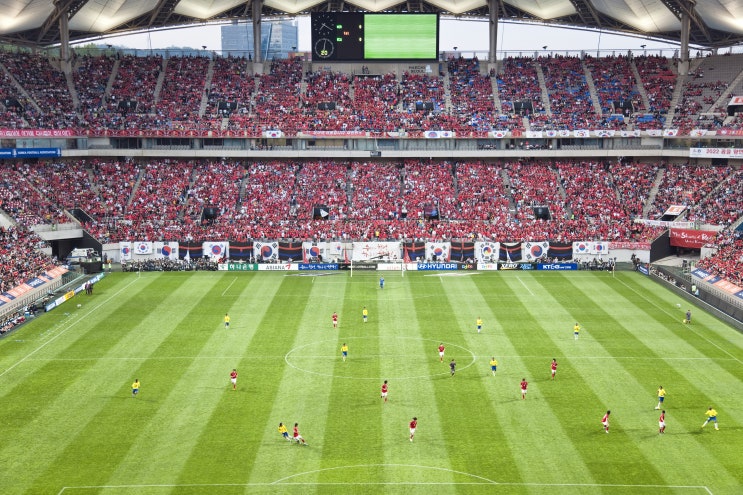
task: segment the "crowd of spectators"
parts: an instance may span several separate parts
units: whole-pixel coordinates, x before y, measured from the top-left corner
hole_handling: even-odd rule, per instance
[[[728,229],[719,233],[715,241],[715,243],[718,249],[714,255],[700,260],[697,264],[698,267],[708,270],[721,277],[735,284],[739,287],[743,287],[743,232]]]
[[[549,98],[551,115],[550,125],[544,128],[563,129],[594,129],[600,127],[601,116],[596,114],[584,71],[581,59],[577,57],[558,56],[539,57],[537,61],[541,65]]]
[[[534,59],[526,57],[508,57],[503,62],[503,71],[496,76],[498,89],[504,117],[515,115],[532,118],[541,114],[545,111],[542,102],[542,92]],[[518,119],[514,119],[511,123],[516,130],[524,130],[523,123]],[[520,112],[516,108],[516,103],[520,104]],[[526,107],[521,105],[527,103]]]
[[[631,65],[631,61],[627,56],[595,57],[586,54],[583,62],[591,74],[599,101],[602,113],[607,122],[615,122],[618,127],[624,128],[624,124],[628,120],[632,113],[645,111]]]
[[[706,197],[734,171],[728,167],[701,167],[693,165],[688,164],[667,164],[651,209],[649,213],[649,218],[660,218],[669,206],[675,205],[684,206],[690,208]],[[713,221],[718,222],[717,217]]]
[[[205,83],[211,59],[203,56],[172,57],[165,60],[166,65],[163,83],[155,106],[159,127],[167,129],[178,129],[182,130],[197,129],[209,129],[211,124],[208,120],[202,123],[200,113],[202,102],[206,97]]]
[[[646,115],[635,118],[635,126],[639,129],[659,129],[663,127],[669,110],[676,82],[676,76],[671,69],[667,58],[656,55],[645,55],[634,58],[634,62],[642,80],[649,104]]]
[[[25,228],[12,226],[8,227],[0,227],[0,293],[5,292],[41,274],[57,265],[55,259],[44,254],[40,249],[46,245],[35,233]]]
[[[723,125],[723,108],[712,114],[705,113],[728,86],[730,81],[705,79],[693,73],[687,78],[672,123],[666,121],[677,77],[666,57],[654,56],[573,57],[557,55],[503,59],[499,74],[482,72],[478,58],[452,57],[441,72],[370,74],[367,68],[359,73],[338,73],[325,69],[313,71],[299,58],[271,60],[268,73],[251,75],[252,61],[239,57],[172,56],[86,55],[73,59],[69,85],[58,61],[36,53],[4,53],[0,62],[8,71],[0,71],[0,96],[11,104],[0,107],[0,126],[7,128],[54,128],[79,129],[92,136],[113,131],[183,132],[224,130],[259,136],[266,131],[280,131],[289,137],[311,131],[406,132],[413,138],[428,130],[452,131],[461,137],[491,131],[606,129],[659,129],[670,126],[687,133],[690,129],[740,129],[740,119]],[[597,102],[592,101],[586,70],[595,84]],[[493,91],[495,82],[501,107],[497,109]],[[543,93],[549,101],[549,109],[543,107]],[[540,85],[539,70],[544,76],[544,85]]]
[[[76,216],[90,233],[104,242],[138,239],[170,241],[222,238],[235,240],[277,238],[451,238],[481,236],[493,239],[618,240],[649,240],[657,231],[633,222],[647,209],[649,218],[656,220],[671,203],[690,206],[688,219],[726,226],[743,213],[735,200],[740,195],[741,172],[723,166],[715,168],[673,164],[664,166],[654,204],[647,204],[659,169],[657,165],[566,160],[553,163],[526,161],[491,163],[464,160],[456,162],[411,159],[400,162],[371,163],[319,160],[242,163],[228,160],[166,160],[138,161],[55,161],[32,166],[18,164],[8,170],[0,184],[0,198],[4,210],[26,226],[70,222],[69,210],[77,208],[82,214]],[[539,219],[534,207],[548,207],[550,219]],[[318,219],[318,207],[325,211]]]

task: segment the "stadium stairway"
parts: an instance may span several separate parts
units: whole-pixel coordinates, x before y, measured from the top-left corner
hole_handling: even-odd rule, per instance
[[[534,64],[536,70],[541,92],[541,98],[543,107],[547,116],[552,116],[552,114],[549,96],[546,85],[544,73],[541,64],[536,60]]]
[[[588,68],[582,59],[581,64],[583,69],[586,82],[596,115],[601,116],[603,112],[601,107],[600,100],[597,93],[595,83],[589,68]]]
[[[650,104],[648,96],[643,83],[642,78],[633,59],[630,63],[630,67],[633,74],[635,78],[638,90],[642,100],[643,106],[646,111],[650,108]]]

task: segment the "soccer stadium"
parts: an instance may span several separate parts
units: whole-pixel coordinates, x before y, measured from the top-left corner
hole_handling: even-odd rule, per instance
[[[726,0],[510,0],[401,2],[250,0],[7,0],[0,15],[0,282],[0,493],[37,495],[386,493],[429,494],[740,494],[743,485],[743,3]],[[638,50],[502,50],[503,28],[513,22],[635,37]],[[253,50],[133,50],[112,43],[115,36],[207,25],[239,26]],[[442,31],[451,19],[486,23],[489,37],[473,51],[441,46]],[[271,51],[272,22],[305,19],[308,38],[282,51]],[[648,40],[668,42],[673,50],[646,50]]]

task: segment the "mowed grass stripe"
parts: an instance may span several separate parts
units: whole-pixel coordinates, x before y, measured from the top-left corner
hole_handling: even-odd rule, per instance
[[[577,479],[573,482],[608,484],[616,483],[617,478],[626,480],[628,466],[618,463],[600,468],[595,458],[611,453],[621,442],[624,446],[626,457],[645,467],[647,476],[660,477],[651,467],[643,465],[642,452],[631,445],[626,445],[622,430],[616,428],[617,411],[613,408],[604,388],[594,386],[598,373],[587,373],[580,367],[592,367],[594,362],[574,365],[580,372],[568,378],[565,372],[566,359],[561,359],[563,367],[559,382],[551,382],[548,377],[550,359],[525,359],[526,365],[533,375],[538,377],[534,393],[530,391],[532,401],[548,387],[561,387],[566,396],[572,396],[572,400],[566,401],[551,399],[549,403],[554,411],[554,417],[569,436],[572,444],[589,470],[591,481],[580,478],[580,473],[575,473]],[[528,331],[531,338],[553,347],[553,354],[568,354],[567,347],[573,335],[567,335],[557,328],[568,324],[574,316],[558,311],[542,312],[541,307],[555,308],[560,307],[550,303],[550,293],[541,289],[534,279],[539,277],[532,274],[522,274],[504,280],[511,288],[523,295],[523,321],[525,325],[522,331]],[[611,438],[605,436],[599,421],[606,409],[612,409],[614,426]],[[530,345],[522,339],[514,339],[517,350],[524,355],[530,352]],[[610,359],[605,365],[610,371],[617,363]],[[562,441],[546,449],[559,451]],[[557,433],[548,429],[546,437],[550,438]],[[580,341],[573,341],[572,345],[581,345]],[[551,461],[560,464],[560,459],[556,458]],[[534,417],[534,421],[540,421],[538,417]]]
[[[580,376],[572,376],[565,368],[564,351],[553,341],[553,336],[561,333],[545,329],[545,321],[559,327],[559,318],[549,311],[545,312],[541,297],[534,289],[528,274],[492,274],[502,280],[493,290],[510,292],[521,297],[510,299],[506,317],[501,319],[503,328],[512,348],[511,355],[524,356],[517,360],[509,359],[499,372],[506,371],[501,377],[508,380],[507,396],[496,400],[504,404],[497,408],[513,445],[513,450],[522,469],[528,469],[526,483],[571,483],[584,484],[601,483],[600,479],[594,476],[591,458],[578,440],[585,435],[593,436],[601,432],[597,417],[576,415],[574,400],[562,401],[562,397],[573,397],[574,391],[579,390],[584,400],[598,404],[600,399],[588,390]],[[554,356],[563,368],[558,367],[559,379],[553,383],[550,379],[550,363]],[[526,400],[520,399],[519,382],[524,377],[530,383]],[[535,355],[544,357],[529,357]]]
[[[651,476],[658,484],[681,485],[705,485],[709,482],[708,478],[691,476],[678,462],[667,462],[670,455],[658,457],[651,455],[652,450],[643,447],[645,439],[657,437],[657,412],[653,409],[655,396],[652,391],[656,383],[671,387],[668,383],[658,383],[657,375],[671,372],[667,363],[658,359],[633,361],[610,359],[600,361],[575,359],[572,366],[585,376],[595,378],[586,382],[613,412],[613,433],[618,433],[633,442],[633,450],[626,441],[622,445],[622,452],[629,465],[642,470],[644,476]],[[624,321],[643,311],[632,303],[622,304],[621,293],[610,294],[615,288],[598,277],[593,283],[583,282],[577,286],[567,277],[560,285],[561,291],[550,290],[549,279],[539,277],[534,281],[543,287],[541,297],[545,299],[552,298],[564,306],[564,298],[578,296],[583,302],[584,314],[591,315],[592,320],[583,317],[583,321],[604,323],[592,325],[591,337],[584,335],[575,343],[578,347],[588,338],[595,341],[603,347],[605,343],[611,345],[621,341],[622,348],[632,349],[641,357],[656,357],[654,351],[648,348],[618,321],[601,308],[606,307],[621,307]],[[711,468],[716,462],[713,457],[699,458],[700,462]],[[606,298],[603,305],[596,302],[595,297]],[[582,314],[573,314],[574,318],[581,322]],[[652,327],[644,324],[643,331],[652,331]],[[565,284],[574,285],[572,290],[565,290]],[[624,397],[618,405],[615,397]],[[602,467],[601,473],[606,474],[608,470]],[[604,316],[598,316],[599,311],[604,311]],[[694,443],[689,437],[687,442]]]
[[[410,482],[414,483],[430,481],[454,482],[444,428],[436,392],[440,385],[439,381],[450,378],[442,372],[435,349],[441,336],[446,335],[448,330],[444,321],[432,322],[436,310],[434,302],[438,297],[439,290],[430,285],[425,287],[425,293],[430,297],[423,297],[419,284],[427,282],[418,274],[384,273],[386,281],[385,288],[378,291],[378,303],[382,325],[380,329],[380,353],[386,364],[388,373],[396,377],[391,383],[389,402],[383,408],[384,456],[385,464],[412,466],[397,468],[385,468],[381,479],[392,482]],[[413,417],[418,417],[418,426],[413,443],[409,441],[409,424]],[[436,487],[438,493],[451,493],[451,486]],[[435,466],[443,470],[435,473],[418,466]],[[439,332],[437,336],[430,337],[430,331]],[[393,359],[384,359],[385,355],[397,356]]]
[[[60,358],[88,353],[90,358],[81,361],[51,360],[25,363],[18,370],[29,373],[21,388],[9,397],[7,412],[14,423],[14,428],[5,429],[2,454],[7,459],[12,459],[13,470],[3,472],[24,475],[21,479],[17,478],[19,493],[28,488],[32,493],[69,476],[74,478],[85,471],[70,464],[59,470],[49,470],[68,450],[70,444],[109,403],[120,398],[119,393],[125,394],[132,379],[131,367],[140,363],[121,360],[112,362],[104,358],[109,355],[118,356],[133,343],[129,334],[118,329],[110,335],[101,337],[97,335],[108,330],[98,323],[87,327],[81,325],[67,342],[67,334],[45,348],[49,355],[56,349]],[[140,300],[140,290],[147,287],[146,282],[122,285],[126,290],[114,292],[107,298],[104,293],[99,295],[113,313],[131,311],[126,309],[127,305]],[[136,325],[147,326],[148,314],[136,314],[133,319]],[[153,296],[162,302],[169,300],[169,292]],[[98,342],[99,347],[92,348],[84,341],[89,338]],[[25,470],[22,466],[35,465],[34,471]],[[87,457],[88,462],[96,457]],[[101,307],[96,311],[105,311]]]
[[[322,458],[321,468],[337,468],[340,459],[343,467],[367,464],[380,464],[384,461],[382,445],[384,441],[381,416],[383,406],[380,402],[379,393],[383,371],[379,338],[379,313],[372,311],[371,322],[363,323],[362,310],[364,306],[377,308],[376,299],[378,288],[366,277],[349,277],[344,273],[345,291],[343,300],[331,307],[339,313],[339,329],[333,330],[336,339],[333,351],[332,383],[328,400],[328,415],[322,445]],[[343,482],[349,480],[349,469],[342,468],[323,471],[318,479],[324,482]],[[356,482],[380,480],[376,469],[354,469]],[[349,359],[343,363],[340,348],[344,342],[349,345]],[[339,277],[327,277],[315,283],[335,284]]]
[[[617,278],[617,283],[627,289],[622,292],[625,297],[647,311],[648,318],[671,328],[682,328],[687,331],[677,333],[677,337],[684,340],[708,357],[724,359],[737,359],[736,363],[730,363],[733,370],[740,373],[743,368],[743,335],[731,336],[730,327],[708,313],[680,298],[662,284],[639,274],[621,273]],[[685,313],[688,308],[692,309],[693,317],[692,325],[681,327]],[[675,304],[681,304],[680,309]]]
[[[529,467],[543,474],[541,479],[550,482],[593,481],[587,467],[572,445],[569,435],[558,421],[546,396],[559,386],[547,381],[549,359],[536,361],[536,369],[523,358],[502,358],[497,355],[501,352],[513,356],[521,355],[520,344],[507,339],[508,335],[514,333],[533,335],[533,326],[529,321],[523,307],[514,304],[522,288],[518,287],[516,291],[504,281],[501,274],[489,274],[460,280],[469,285],[448,296],[455,307],[466,307],[473,318],[466,320],[473,324],[464,337],[474,347],[479,344],[491,351],[488,355],[482,352],[478,370],[485,391],[477,393],[487,398],[499,420],[497,424],[498,435],[486,443],[498,446],[498,460],[509,454],[510,473],[503,473],[503,467],[498,465],[499,481],[522,481],[524,474],[520,471],[525,466],[522,456],[526,448],[536,448],[544,452]],[[498,321],[498,315],[504,312],[500,304],[491,300],[490,304],[483,298],[484,294],[508,297],[509,310],[516,310],[518,323],[514,325],[505,321]],[[525,401],[520,399],[519,384],[521,378],[526,378],[530,383],[530,390]],[[499,370],[494,378],[489,371],[489,357],[495,357],[499,362]],[[484,322],[482,334],[477,334],[474,323],[477,316],[481,316]],[[528,304],[533,305],[532,296],[528,294]],[[551,352],[559,358],[561,353]],[[489,422],[487,430],[492,429]],[[485,339],[486,344],[480,344]]]
[[[108,384],[117,383],[118,394],[104,397],[105,404],[70,441],[65,450],[48,469],[45,476],[53,480],[68,469],[71,480],[65,484],[75,485],[83,483],[75,472],[95,472],[95,483],[106,484],[121,468],[129,470],[129,475],[122,478],[124,482],[140,481],[153,478],[148,474],[156,471],[156,479],[168,478],[169,469],[157,470],[161,462],[173,461],[173,455],[164,455],[162,442],[151,444],[148,449],[134,454],[138,442],[146,442],[163,435],[163,430],[168,430],[170,441],[177,441],[184,430],[176,428],[175,432],[169,428],[178,424],[179,418],[172,414],[164,421],[162,414],[168,412],[167,399],[176,391],[180,373],[174,373],[174,369],[185,370],[192,358],[184,358],[183,362],[176,363],[154,359],[123,360],[128,369],[126,375],[117,381],[111,380]],[[193,276],[183,279],[155,279],[150,286],[159,294],[169,294],[168,298],[152,309],[146,323],[131,330],[118,349],[111,349],[111,354],[120,356],[133,351],[137,357],[159,356],[159,349],[168,346],[170,341],[179,340],[188,334],[187,328],[190,316],[185,306],[198,306],[199,298],[215,279],[201,276],[196,284]],[[142,381],[142,393],[136,398],[131,398],[130,385],[135,377]],[[159,308],[179,309],[180,318],[162,319]],[[195,349],[184,344],[183,354],[193,357]],[[101,364],[106,368],[110,365],[111,359],[103,359]],[[135,462],[127,462],[133,455]],[[147,464],[141,461],[148,457]]]
[[[664,405],[669,413],[669,423],[672,417],[678,425],[693,434],[683,439],[690,445],[678,446],[675,457],[666,455],[659,460],[676,466],[680,464],[691,447],[704,448],[708,453],[706,460],[708,469],[703,469],[707,476],[706,480],[729,486],[743,486],[743,475],[737,462],[725,461],[730,454],[734,459],[737,448],[724,440],[700,435],[699,426],[705,418],[704,413],[707,407],[714,406],[725,420],[724,424],[734,430],[740,428],[740,416],[743,412],[738,398],[743,394],[743,385],[735,373],[730,373],[719,363],[729,363],[731,358],[711,357],[707,360],[695,360],[688,362],[676,360],[664,361],[665,367],[659,367],[658,373],[664,373],[663,380],[664,388],[669,389],[669,384],[673,384],[674,392],[670,392]],[[634,326],[628,327],[639,339],[645,341],[651,333],[664,342],[661,353],[667,352],[675,355],[686,352],[695,357],[698,352],[676,335],[686,333],[690,327],[672,322],[665,325],[660,325],[656,328],[638,328]],[[740,341],[743,337],[728,327],[730,341]],[[704,348],[715,356],[720,355],[714,349]],[[657,388],[654,384],[648,384],[653,394]],[[728,471],[724,473],[719,469],[724,466]],[[656,345],[656,339],[647,345]],[[621,296],[617,295],[613,300],[619,300]],[[670,342],[671,348],[665,349]],[[715,320],[708,323],[715,324]],[[717,326],[722,326],[718,321]]]
[[[256,426],[261,430],[255,434],[261,440],[254,452],[250,480],[273,482],[285,476],[299,475],[319,469],[322,459],[330,389],[332,385],[332,366],[338,354],[336,349],[337,331],[332,328],[331,317],[334,308],[340,308],[345,289],[343,276],[333,275],[330,283],[321,283],[321,277],[287,276],[283,284],[282,295],[290,295],[272,303],[272,309],[267,314],[275,321],[263,323],[252,351],[278,356],[285,355],[289,365],[282,359],[277,361],[270,377],[260,377],[273,383],[273,392],[263,403],[266,413],[255,419]],[[299,423],[299,428],[310,447],[289,444],[279,437],[277,426],[280,421],[287,425],[290,435],[295,422]],[[297,481],[315,481],[316,475],[301,477]],[[254,493],[248,488],[245,493]]]
[[[448,345],[444,362],[439,364],[435,348],[429,349],[434,366],[447,370],[451,359],[455,359],[458,364],[455,376],[437,380],[436,394],[443,426],[443,432],[447,440],[450,462],[453,469],[470,476],[457,475],[454,479],[460,482],[472,482],[479,481],[487,484],[486,479],[520,481],[521,475],[509,436],[504,432],[500,422],[494,420],[503,399],[495,390],[499,384],[489,373],[489,358],[498,347],[495,329],[498,325],[496,317],[482,295],[473,277],[468,275],[461,277],[443,275],[436,278],[440,285],[440,294],[436,298],[437,302],[429,313],[430,321],[422,326],[428,332],[444,324],[446,340],[457,345]],[[485,323],[483,333],[477,334],[476,320],[480,316]],[[480,445],[477,455],[473,455],[472,446]],[[466,412],[471,421],[462,422],[462,416]],[[508,394],[507,387],[502,387],[501,393]]]
[[[247,481],[250,472],[245,469],[234,469],[236,465],[249,466],[255,461],[255,447],[265,433],[261,421],[268,413],[264,401],[271,401],[280,381],[271,379],[283,363],[277,355],[264,359],[264,350],[258,348],[266,343],[266,337],[272,336],[271,345],[284,334],[289,337],[294,326],[291,314],[286,314],[281,307],[284,303],[277,295],[286,290],[283,274],[270,274],[266,278],[252,273],[240,273],[240,282],[230,286],[230,294],[220,293],[224,302],[232,304],[229,310],[231,317],[230,329],[221,333],[226,337],[227,349],[220,350],[229,356],[237,356],[235,363],[224,370],[219,382],[223,387],[211,415],[189,455],[179,479],[180,484],[207,482],[217,480],[227,480],[238,483]],[[234,366],[239,374],[236,392],[232,390],[228,380],[228,373]],[[275,314],[281,314],[281,334],[276,333],[278,327]]]
[[[185,298],[179,307],[184,317],[182,323],[155,351],[154,355],[167,355],[180,346],[181,360],[151,360],[140,371],[143,376],[158,376],[157,380],[165,385],[165,390],[156,399],[158,403],[157,411],[142,428],[116,470],[111,474],[107,483],[112,485],[136,482],[144,484],[164,480],[168,483],[177,482],[192,451],[206,428],[220,398],[231,391],[228,380],[229,371],[238,364],[241,350],[249,339],[249,333],[224,328],[223,314],[231,308],[232,299],[226,302],[222,295],[226,276],[220,272],[192,276],[192,284],[199,289],[194,297]],[[240,285],[232,284],[238,291],[250,278],[240,278]],[[144,458],[152,458],[146,465],[140,465]]]

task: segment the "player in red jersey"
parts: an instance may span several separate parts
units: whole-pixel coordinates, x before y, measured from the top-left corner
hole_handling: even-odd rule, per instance
[[[409,439],[412,443],[417,426],[417,417],[413,417],[409,425],[410,435]]]
[[[388,382],[389,381],[385,380],[381,388],[381,398],[383,399],[384,403],[386,403],[388,399]]]
[[[232,384],[233,390],[236,390],[236,383],[238,375],[236,369],[233,369],[231,373],[230,374],[230,381]]]
[[[520,388],[522,397],[522,400],[525,399],[527,391],[528,383],[526,380],[526,378],[522,378],[522,380],[520,384]]]
[[[444,355],[445,351],[445,347],[443,343],[442,343],[438,346],[438,350],[440,358],[440,362],[443,362]]]
[[[551,365],[551,379],[554,380],[555,378],[557,368],[558,364],[556,361],[557,360],[553,358]]]
[[[662,410],[661,414],[659,418],[659,434],[664,434],[665,432],[665,410]]]
[[[612,411],[608,410],[607,410],[606,414],[603,416],[601,422],[604,428],[606,434],[610,433],[609,432],[609,417]]]
[[[338,316],[336,312],[335,311],[332,315],[332,319],[333,327],[336,328],[338,327]]]
[[[293,437],[294,441],[298,444],[308,445],[305,440],[300,434],[298,428],[298,423],[295,423],[293,429]]]

